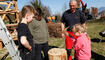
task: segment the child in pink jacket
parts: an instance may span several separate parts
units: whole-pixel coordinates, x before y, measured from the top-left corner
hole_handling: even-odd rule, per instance
[[[77,39],[73,39],[73,45],[75,52],[76,50],[75,55],[75,59],[78,60],[90,60],[91,58],[91,41],[89,37],[85,32],[85,30],[81,24],[77,24],[73,26],[72,31],[72,33],[73,31],[75,35],[79,37]]]

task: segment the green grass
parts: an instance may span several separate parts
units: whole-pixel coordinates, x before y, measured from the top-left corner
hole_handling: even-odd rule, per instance
[[[93,21],[87,21],[86,25],[87,23],[87,32],[90,36],[92,40],[91,39],[92,43],[91,41],[92,56],[92,59],[90,60],[105,60],[105,37],[101,43],[99,43],[99,39],[102,37],[99,35],[99,32],[105,29],[105,20],[95,20]],[[59,38],[50,38],[49,44],[51,48],[52,46],[52,48],[55,47],[65,48],[65,39]],[[5,48],[4,50],[0,50],[0,58],[6,53],[2,53],[6,51]],[[11,60],[11,58],[9,57],[5,60]]]
[[[105,20],[97,20],[93,21],[88,21],[87,24],[87,31],[90,36],[92,40],[91,47],[93,53],[92,54],[92,60],[105,60],[105,39],[104,37],[103,42],[99,43],[100,38],[101,40],[101,35],[100,37],[99,32],[102,32],[100,31],[105,30]]]

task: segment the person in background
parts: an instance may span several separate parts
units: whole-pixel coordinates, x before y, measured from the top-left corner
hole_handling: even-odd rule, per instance
[[[36,8],[36,9],[38,13],[38,15],[34,17],[36,18],[30,23],[29,24],[29,28],[33,36],[34,43],[35,49],[35,60],[43,60],[43,56],[42,56],[41,52],[43,52],[44,58],[44,60],[48,60],[48,53],[49,47],[48,42],[49,38],[48,27],[45,20],[42,16],[43,14],[42,15],[42,10],[40,8]]]
[[[29,5],[27,5],[23,7],[21,13],[21,18],[22,16],[20,23],[19,23],[17,28],[18,36],[19,47],[18,48],[20,52],[20,57],[21,55],[22,60],[34,60],[34,53],[33,55],[34,51],[33,38],[30,31],[28,27],[28,23],[32,22],[35,12],[36,13],[35,9],[31,6]]]

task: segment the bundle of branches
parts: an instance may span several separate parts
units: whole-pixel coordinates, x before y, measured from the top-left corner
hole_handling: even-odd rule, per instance
[[[48,23],[48,26],[50,37],[59,37],[60,39],[62,31],[61,28],[61,23]]]

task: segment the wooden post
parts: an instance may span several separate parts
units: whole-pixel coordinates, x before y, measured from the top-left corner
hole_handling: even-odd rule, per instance
[[[8,3],[4,2],[0,2],[0,4],[4,5],[8,5]]]
[[[19,22],[19,14],[17,6],[17,1],[14,1],[14,5],[16,12],[16,20],[18,24]]]
[[[65,49],[61,48],[54,48],[48,51],[49,59],[50,60],[67,60],[67,53]]]

